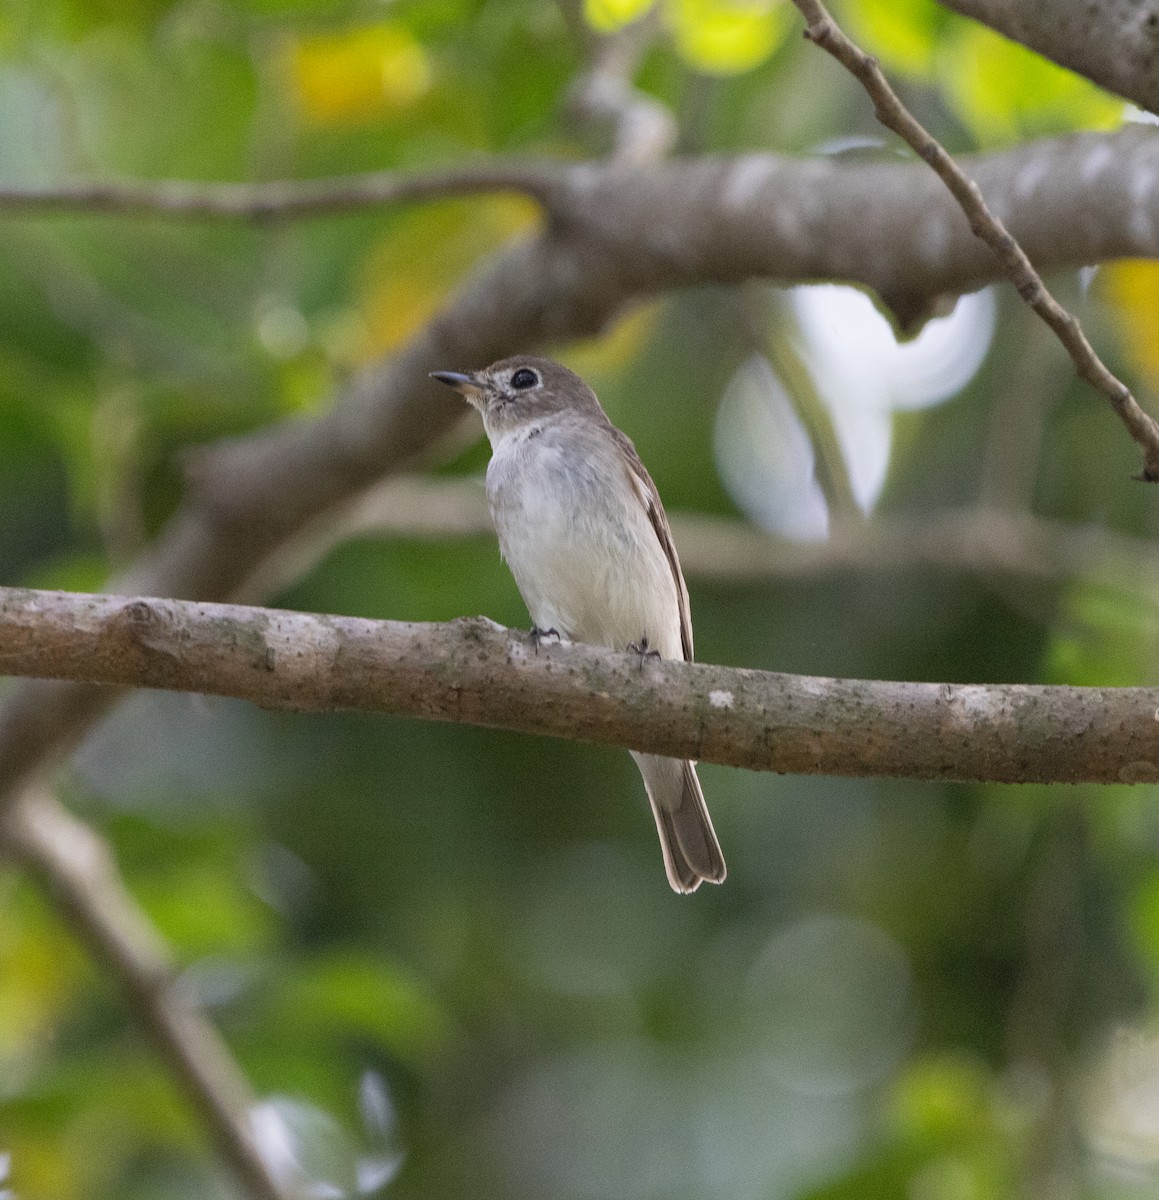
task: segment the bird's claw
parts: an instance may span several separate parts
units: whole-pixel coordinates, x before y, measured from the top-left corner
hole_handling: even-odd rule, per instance
[[[537,626],[533,626],[530,632],[529,639],[537,655],[540,645],[543,641],[553,641],[556,645],[562,641],[561,636],[555,628],[541,629]]]
[[[648,637],[644,636],[638,642],[630,642],[626,648],[627,652],[638,654],[640,658],[639,666],[642,671],[645,659],[659,659],[662,657],[659,651],[649,647]]]

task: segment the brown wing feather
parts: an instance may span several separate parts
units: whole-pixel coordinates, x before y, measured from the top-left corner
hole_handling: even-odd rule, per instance
[[[646,508],[651,522],[671,568],[678,598],[683,654],[685,661],[693,661],[693,639],[691,623],[689,598],[669,524],[657,488],[637,452],[630,438],[617,428],[608,424],[623,452],[630,469],[632,481]]]

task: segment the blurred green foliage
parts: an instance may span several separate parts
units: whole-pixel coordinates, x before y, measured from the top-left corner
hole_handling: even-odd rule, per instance
[[[668,893],[638,777],[625,754],[468,729],[362,718],[270,714],[223,702],[152,694],[129,701],[80,753],[69,800],[112,839],[132,891],[173,947],[183,972],[327,1195],[978,1200],[1016,1196],[1060,1171],[1081,1197],[1153,1196],[1156,1143],[1139,1133],[1155,1103],[1103,1053],[1117,1029],[1154,1030],[1159,949],[1155,790],[970,788],[760,776],[706,766],[702,776],[731,869],[727,886],[681,899]],[[525,204],[475,199],[263,229],[92,216],[0,218],[0,583],[92,590],[147,543],[179,502],[181,450],[324,407],[353,368],[406,340],[481,259],[537,219]],[[49,184],[76,175],[255,180],[446,163],[480,151],[576,156],[591,149],[560,113],[582,56],[559,9],[541,0],[8,0],[0,9],[0,180]],[[135,1200],[236,1195],[150,1046],[46,896],[10,870],[0,880],[0,1182],[22,1200]],[[701,659],[821,674],[1125,685],[1155,682],[1156,602],[1108,572],[1059,583],[902,569],[740,587],[690,580]],[[1012,385],[1046,397],[1033,502],[1041,515],[1154,536],[1152,495],[1129,481],[1135,450],[1099,401],[1059,370],[1046,333],[1007,295],[985,369],[951,403],[898,415],[881,512],[920,513],[976,499],[995,408]],[[681,118],[688,149],[810,152],[832,139],[878,133],[857,86],[797,36],[787,4],[660,3],[660,34],[639,78]],[[717,400],[753,348],[729,292],[707,288],[630,313],[600,341],[559,350],[596,385],[613,419],[634,437],[670,508],[734,514],[712,450]],[[1118,102],[926,1],[848,0],[839,13],[901,79],[909,101],[956,152],[1118,119]],[[477,612],[525,625],[523,606],[490,538],[424,544],[366,538],[338,548],[276,601],[287,606],[424,621]],[[1142,263],[1088,294],[1062,283],[1098,341],[1145,396],[1155,280]],[[648,5],[588,0],[587,14],[608,29]],[[475,446],[439,469],[476,473],[487,456]]]

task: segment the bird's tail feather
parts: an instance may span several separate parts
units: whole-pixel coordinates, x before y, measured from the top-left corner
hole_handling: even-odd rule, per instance
[[[661,843],[667,876],[674,891],[685,893],[695,891],[702,881],[722,883],[726,875],[726,868],[692,761],[632,753],[645,784]]]

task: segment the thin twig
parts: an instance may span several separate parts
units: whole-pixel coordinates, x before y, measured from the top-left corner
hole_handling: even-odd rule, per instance
[[[274,1176],[255,1139],[252,1121],[256,1100],[220,1035],[176,984],[176,972],[167,948],[125,888],[109,846],[99,835],[67,811],[47,792],[33,787],[6,813],[2,828],[5,846],[36,876],[44,882],[67,917],[70,927],[85,939],[97,959],[120,981],[136,1016],[247,1194],[258,1200],[290,1200],[300,1192]]]
[[[622,746],[644,752],[778,772],[961,781],[1138,783],[1159,781],[1159,689],[964,685],[824,679],[669,660],[640,665],[639,656],[581,644],[533,648],[526,634],[505,629],[482,617],[434,625],[378,621],[239,606],[0,588],[0,670],[124,686],[162,688],[228,696],[300,711],[367,711],[484,726]]]
[[[876,119],[895,132],[939,175],[966,215],[973,232],[991,247],[1021,297],[1057,335],[1075,364],[1078,375],[1104,394],[1144,454],[1144,469],[1138,478],[1150,482],[1159,481],[1159,424],[1141,409],[1128,388],[1105,366],[1088,341],[1077,319],[1055,300],[1018,242],[987,206],[978,186],[962,171],[952,157],[903,105],[873,58],[856,46],[834,22],[821,0],[793,0],[806,20],[805,36],[837,59],[858,79],[874,103]]]
[[[824,497],[831,523],[851,526],[862,523],[863,514],[854,495],[844,455],[830,411],[820,396],[814,379],[799,350],[799,340],[786,331],[792,320],[783,296],[760,284],[747,284],[738,289],[735,303],[740,331],[749,343],[753,352],[765,358],[783,385],[789,402],[813,446],[816,458],[815,477]]]
[[[146,214],[171,217],[268,221],[332,216],[380,205],[500,191],[520,192],[548,205],[555,185],[556,169],[546,163],[523,163],[506,159],[415,174],[387,171],[312,180],[241,183],[198,183],[183,181],[86,181],[39,186],[0,186],[0,214],[64,211],[92,214]]]

